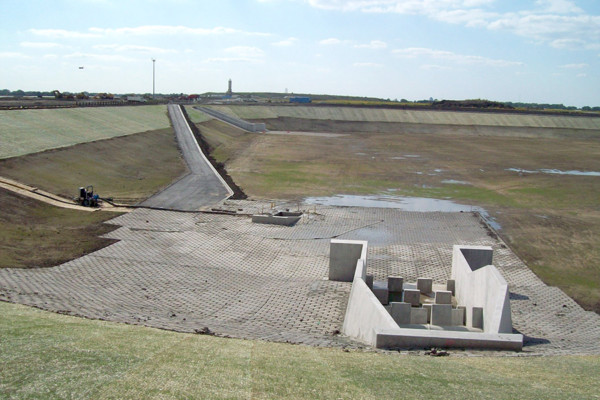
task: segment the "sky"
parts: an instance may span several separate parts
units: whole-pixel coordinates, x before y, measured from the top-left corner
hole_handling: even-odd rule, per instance
[[[233,80],[233,92],[283,92],[346,95],[415,100],[426,99],[486,99],[499,101],[557,103],[574,106],[600,106],[600,0],[192,0],[0,0],[0,89],[80,91],[122,93],[151,93],[155,66],[155,93],[197,93],[226,91],[228,78]]]

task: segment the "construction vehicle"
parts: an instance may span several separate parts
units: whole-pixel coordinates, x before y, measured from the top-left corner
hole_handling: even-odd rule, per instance
[[[79,187],[79,196],[77,200],[78,204],[88,207],[98,207],[101,200],[100,199],[98,194],[94,194],[93,187],[94,186],[90,185],[86,187]]]

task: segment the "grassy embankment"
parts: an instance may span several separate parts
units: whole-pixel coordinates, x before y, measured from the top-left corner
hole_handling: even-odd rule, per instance
[[[21,125],[26,125],[23,131],[14,131],[9,124],[3,123],[0,127],[0,138],[8,144],[18,135],[18,144],[6,146],[24,154],[18,157],[7,158],[4,151],[0,161],[0,175],[70,198],[76,195],[78,187],[92,184],[101,196],[112,197],[117,201],[132,203],[142,200],[169,184],[188,170],[180,157],[175,138],[164,106],[139,106],[84,109],[5,111],[2,117],[10,121],[20,121]],[[42,144],[51,150],[39,151]],[[42,126],[44,130],[36,133],[36,126]],[[34,137],[30,142],[24,139]]]
[[[65,110],[43,110],[9,111],[4,117],[12,121],[20,120],[29,127],[22,135],[31,136],[36,125],[45,126],[45,131],[37,134],[44,137],[33,141],[30,146],[20,145],[20,151],[33,152],[39,148],[39,143],[43,142],[54,149],[0,160],[0,175],[70,198],[76,195],[78,186],[94,185],[95,192],[105,197],[113,197],[116,201],[134,203],[146,198],[167,185],[187,171],[185,164],[179,154],[172,128],[157,129],[169,123],[165,106],[151,107],[128,107],[104,109],[84,109],[88,114],[80,129],[75,129],[80,113],[64,114]],[[101,222],[116,217],[114,213],[91,213],[60,209],[19,197],[7,192],[1,192],[0,200],[0,267],[21,267],[52,266],[94,251],[113,242],[98,236],[114,229]],[[18,135],[3,123],[0,138],[10,144],[10,138]],[[59,147],[66,143],[59,132],[71,132],[70,140],[80,142],[70,147]],[[138,134],[127,131],[137,128],[152,129]],[[115,131],[125,135],[101,141],[103,137],[116,136]],[[134,119],[125,126],[124,115]],[[78,130],[87,133],[79,137],[75,134]],[[29,114],[29,121],[21,113]],[[134,118],[136,110],[141,114]]]
[[[0,159],[24,155],[55,148],[71,146],[75,144],[100,140],[147,131],[169,128],[170,124],[164,104],[159,106],[74,108],[66,109],[41,109],[0,111],[0,139],[2,143],[0,150]]]
[[[328,399],[351,398],[372,399],[406,397],[417,399],[455,398],[470,399],[562,399],[567,398],[596,399],[597,371],[600,366],[600,356],[579,357],[573,356],[535,358],[508,357],[504,358],[477,357],[439,358],[400,356],[394,353],[344,352],[340,350],[176,333],[148,328],[63,316],[18,305],[0,303],[0,312],[3,317],[0,326],[0,352],[2,356],[0,367],[0,397],[17,399],[38,398],[87,398],[92,399],[125,398],[221,398],[240,399],[245,398]]]
[[[224,146],[215,142],[216,154],[227,163],[228,171],[250,196],[287,199],[340,194],[385,194],[453,199],[464,203],[485,207],[502,226],[501,234],[511,247],[547,284],[560,287],[586,308],[600,311],[600,210],[597,205],[600,194],[600,177],[520,173],[506,170],[516,168],[528,170],[549,169],[589,171],[600,171],[600,118],[369,109],[277,106],[273,107],[232,107],[222,109],[248,119],[264,120],[270,129],[281,130],[331,131],[348,134],[337,138],[265,135],[249,137],[244,143],[226,142]]]

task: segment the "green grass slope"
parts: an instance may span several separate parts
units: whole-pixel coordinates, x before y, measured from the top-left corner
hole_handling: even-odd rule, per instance
[[[348,121],[391,122],[454,125],[466,125],[549,128],[589,129],[596,130],[600,129],[600,117],[584,117],[498,113],[468,112],[409,110],[361,107],[271,106],[242,106],[211,106],[216,109],[223,112],[236,115],[243,119],[265,119],[283,117]]]
[[[402,355],[395,353],[346,352],[342,350],[185,334],[120,324],[88,320],[46,312],[19,305],[0,303],[0,355],[0,398],[23,399],[56,399],[60,398],[99,399],[207,398],[214,399],[270,399],[275,398],[298,399],[376,399],[404,397],[414,399],[538,399],[597,399],[597,372],[600,367],[600,356],[571,356],[538,358],[508,357],[459,357],[433,358]]]
[[[70,146],[80,143],[88,142],[152,130],[168,128],[170,124],[164,104],[154,106],[106,107],[84,108],[21,110],[0,111],[0,159],[18,156],[50,149]]]

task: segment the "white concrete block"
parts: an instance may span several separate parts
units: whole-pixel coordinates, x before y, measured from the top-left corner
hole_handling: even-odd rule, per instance
[[[432,292],[433,280],[430,278],[418,278],[417,281],[417,289],[419,289],[421,293],[426,294],[428,294]]]
[[[392,302],[391,305],[390,313],[395,322],[400,325],[403,324],[411,324],[411,304],[402,302]]]
[[[451,319],[452,317],[452,326],[462,326],[464,325],[465,313],[464,315],[465,309],[463,308],[459,308],[455,309],[452,309],[452,314]]]
[[[436,291],[435,294],[435,304],[452,304],[452,293],[449,291]]]
[[[446,290],[447,290],[451,292],[454,297],[455,293],[455,280],[453,279],[449,279],[448,281],[447,279]]]
[[[430,323],[431,321],[431,310],[432,304],[423,304],[423,309],[425,309],[427,313],[427,323]]]
[[[427,324],[428,322],[428,310],[424,308],[413,308],[411,309],[410,320],[410,324]]]
[[[431,325],[446,326],[452,326],[452,306],[448,304],[432,304]]]
[[[472,314],[471,323],[473,328],[484,329],[484,322],[483,307],[473,307],[472,310]]]
[[[380,302],[384,305],[387,305],[389,301],[389,294],[386,282],[376,281],[373,283],[373,287],[372,290],[375,295]]]
[[[403,281],[404,283],[403,277],[393,276],[388,276],[388,288],[389,292],[393,293],[396,292],[402,292],[403,288]]]
[[[365,281],[367,285],[371,290],[373,289],[373,285],[374,277],[372,274],[368,274],[367,276],[366,274],[366,279]]]
[[[409,303],[413,306],[415,306],[415,307],[420,305],[420,291],[416,289],[405,289],[403,293],[403,298],[404,302]]]

